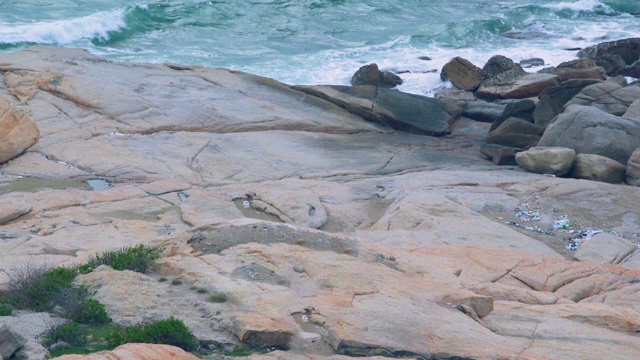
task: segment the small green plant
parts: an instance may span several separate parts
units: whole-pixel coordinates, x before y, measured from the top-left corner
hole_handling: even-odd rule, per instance
[[[182,281],[178,279],[174,279],[171,283],[171,285],[181,285],[182,283]]]
[[[47,348],[56,343],[62,341],[72,346],[82,346],[86,343],[87,339],[85,335],[81,333],[78,323],[72,322],[61,326],[51,328],[44,336],[44,341],[43,343]]]
[[[71,345],[67,347],[61,347],[53,349],[49,349],[50,358],[56,358],[56,357],[68,354],[87,354],[105,350],[110,350],[114,348],[109,345],[105,339],[111,331],[117,328],[113,325],[78,325],[79,335],[85,338],[86,342],[78,346]]]
[[[196,291],[197,293],[202,294],[207,293],[208,291],[207,289],[203,288],[198,288]]]
[[[197,349],[197,340],[190,330],[186,327],[182,321],[171,317],[171,318],[154,322],[149,324],[117,329],[110,332],[106,339],[111,346],[115,347],[125,343],[137,342],[142,343],[167,344],[179,347],[187,351],[191,351]]]
[[[251,350],[247,347],[243,345],[236,345],[232,351],[227,351],[223,352],[224,355],[229,356],[243,357],[250,356],[251,354]]]
[[[157,281],[162,282],[166,282],[167,280],[167,278],[163,277],[162,277]]]
[[[77,267],[78,271],[84,274],[91,272],[100,265],[106,265],[110,266],[115,270],[130,270],[142,273],[145,273],[153,269],[155,262],[160,256],[162,249],[157,247],[145,247],[142,243],[134,247],[125,247],[118,251],[109,251],[98,254],[86,263]]]
[[[213,303],[223,303],[227,301],[228,300],[226,294],[221,293],[217,293],[210,296],[208,300]]]
[[[0,304],[0,316],[11,316],[12,314],[12,308],[6,304]]]
[[[106,324],[110,322],[109,318],[103,304],[93,299],[86,299],[83,304],[79,312],[75,318],[75,320],[81,323],[88,324]]]

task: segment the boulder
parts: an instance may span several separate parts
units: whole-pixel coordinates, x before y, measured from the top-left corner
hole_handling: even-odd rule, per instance
[[[386,88],[392,88],[402,84],[403,80],[397,75],[389,71],[382,71],[381,74],[381,79],[380,86]]]
[[[522,73],[526,73],[523,69],[519,64],[515,63],[509,58],[502,55],[493,55],[482,68],[487,78],[491,78],[501,73],[512,70]]]
[[[8,359],[20,348],[27,343],[27,339],[20,335],[15,332],[6,325],[0,325],[0,359]]]
[[[474,101],[467,104],[461,115],[474,120],[484,122],[493,122],[502,115],[506,107],[507,106],[503,104],[491,103],[483,101]]]
[[[359,68],[353,75],[351,79],[351,85],[356,86],[362,85],[366,85],[379,86],[382,76],[380,71],[376,63],[370,63],[372,64],[365,65]]]
[[[625,182],[630,185],[640,186],[640,147],[633,152],[628,161],[627,166],[626,178]]]
[[[525,169],[535,173],[544,174],[552,174],[558,176],[566,175],[572,168],[576,155],[573,149],[558,147],[534,147],[516,154],[515,159],[518,165]]]
[[[449,81],[457,88],[468,91],[475,91],[483,80],[485,79],[485,75],[481,69],[462,57],[455,57],[442,67],[440,76],[443,81]]]
[[[475,102],[477,99],[474,93],[469,91],[462,90],[457,88],[447,88],[445,89],[439,90],[434,93],[434,97],[444,100],[448,100],[466,103]]]
[[[631,119],[640,120],[640,98],[632,103],[631,104],[626,111],[622,116],[622,118],[627,119]]]
[[[607,74],[614,74],[618,70],[624,68],[626,65],[625,61],[620,55],[612,54],[603,54],[595,58],[596,65],[603,68]]]
[[[34,121],[26,114],[18,110],[11,104],[8,101],[0,99],[0,163],[3,163],[15,157],[38,142],[40,134],[38,127]]]
[[[640,121],[629,120],[609,114],[595,107],[589,106],[571,105],[562,113],[546,128],[538,146],[561,146],[570,148],[575,150],[577,154],[584,153],[601,155],[625,164],[631,155],[640,145]]]
[[[113,350],[84,355],[65,355],[54,358],[58,360],[147,360],[198,360],[199,358],[194,355],[174,346],[159,344],[128,343],[118,347]]]
[[[377,89],[371,86],[295,86],[296,89],[324,99],[342,107],[357,115],[361,116],[366,120],[395,129],[418,134],[440,136],[450,133],[450,124],[457,116],[461,112],[460,108],[446,101],[383,88]]]
[[[507,119],[511,117],[514,117],[522,119],[532,123],[534,122],[532,114],[536,107],[535,101],[530,100],[526,99],[524,100],[520,100],[509,103],[505,108],[503,112],[492,124],[490,131],[494,130],[499,126]]]
[[[627,166],[623,164],[603,156],[592,154],[577,154],[574,165],[569,175],[570,177],[611,183],[619,183],[625,180]]]
[[[569,101],[565,104],[565,108],[572,105],[582,105],[595,107],[614,115],[622,116],[633,102],[640,98],[640,87],[632,86],[622,87],[612,82],[602,82],[585,87]]]
[[[23,215],[27,213],[31,210],[31,205],[21,198],[17,197],[12,197],[8,198],[4,198],[0,204],[0,226]]]
[[[230,316],[231,326],[231,330],[241,342],[254,346],[264,347],[277,346],[281,347],[286,346],[290,340],[295,329],[292,325],[257,313],[237,313]]]
[[[532,115],[536,125],[546,127],[552,120],[556,116],[561,113],[564,105],[587,86],[602,82],[603,81],[592,79],[576,79],[572,80],[569,80],[557,86],[553,86],[546,89],[539,95],[539,101]]]
[[[596,234],[586,242],[583,242],[574,255],[574,260],[586,262],[585,261],[607,264],[617,264],[630,255],[636,250],[636,245],[631,241],[609,233],[604,232]]]
[[[580,58],[588,58],[595,59],[606,54],[614,55],[618,55],[624,60],[625,64],[629,65],[640,59],[640,38],[628,38],[620,40],[600,43],[596,45],[585,48],[579,51],[577,55]]]
[[[494,164],[499,165],[517,165],[515,158],[515,154],[524,150],[520,148],[515,148],[496,144],[484,143],[480,148],[480,152],[492,160]]]
[[[602,80],[606,80],[606,73],[605,69],[597,65],[595,60],[583,58],[585,59],[578,59],[561,63],[556,67],[551,69],[540,71],[543,72],[558,75],[561,82],[572,79],[578,79],[589,78]]]
[[[545,89],[551,86],[559,85],[560,81],[558,76],[550,74],[543,74],[539,73],[535,74],[527,73],[523,73],[517,70],[509,70],[482,82],[476,92],[476,96],[480,98],[493,101],[492,100],[513,98],[517,99],[537,96]]]
[[[544,129],[522,119],[512,117],[507,119],[497,128],[491,132],[487,140],[488,143],[498,144],[511,147],[526,149],[536,146]]]
[[[538,66],[542,66],[546,63],[543,59],[539,58],[531,58],[529,59],[525,59],[520,61],[519,63],[522,68],[529,68]]]
[[[618,69],[611,74],[615,76],[620,76],[620,75],[629,77],[638,78],[640,77],[640,60],[638,60],[631,64]]]

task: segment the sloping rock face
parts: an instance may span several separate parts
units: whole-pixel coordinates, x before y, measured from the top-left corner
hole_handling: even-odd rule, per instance
[[[604,82],[585,87],[569,101],[564,105],[567,107],[573,105],[582,105],[595,107],[613,115],[623,116],[632,103],[640,98],[640,87],[636,86],[629,86],[623,87],[611,82]]]
[[[578,155],[582,153],[600,155],[617,161],[625,165],[632,153],[640,146],[640,125],[639,121],[623,119],[610,114],[591,106],[571,105],[546,128],[537,146],[561,146],[574,149]]]
[[[3,163],[13,158],[32,146],[38,141],[40,133],[37,125],[31,118],[24,113],[18,110],[11,104],[8,101],[0,99],[0,163]]]
[[[476,92],[477,97],[491,101],[499,99],[518,99],[537,96],[545,89],[549,87],[561,84],[557,75],[537,73],[538,74],[526,73],[516,70],[510,70],[502,73],[481,83]]]
[[[570,80],[561,84],[561,85],[549,87],[542,92],[539,97],[539,101],[532,115],[534,119],[534,123],[539,126],[546,127],[552,120],[555,116],[562,112],[565,104],[586,87],[600,82],[599,80],[591,79],[581,79],[579,80]]]
[[[449,81],[457,88],[467,91],[475,91],[481,83],[486,77],[483,70],[473,64],[464,58],[456,57],[443,66],[441,73],[441,79],[444,81]]]
[[[633,241],[640,219],[637,209],[638,187],[541,176],[517,168],[496,166],[478,155],[490,125],[446,116],[448,136],[436,137],[398,131],[366,121],[362,114],[384,114],[390,106],[371,112],[372,103],[391,103],[395,94],[364,87],[315,89],[318,95],[257,76],[227,70],[169,65],[123,64],[105,61],[80,50],[39,47],[0,56],[1,95],[21,99],[41,131],[40,141],[25,153],[0,167],[0,205],[10,198],[17,210],[0,230],[0,284],[15,267],[27,264],[76,265],[97,252],[141,244],[165,249],[155,271],[145,275],[103,267],[76,280],[90,289],[116,323],[126,325],[176,316],[207,346],[217,347],[243,343],[289,350],[254,356],[258,358],[298,359],[302,356],[320,359],[385,356],[437,359],[619,359],[640,358],[639,266],[637,250],[613,264],[575,262],[563,239],[569,233],[552,227],[559,214],[567,214],[575,227],[615,231]],[[541,219],[530,222],[543,232],[513,226],[521,209],[539,209]],[[157,345],[145,345],[145,351],[129,349],[132,354],[151,352],[154,359],[162,358]],[[102,189],[89,187],[86,179],[107,181],[110,185]],[[374,97],[350,95],[349,91],[371,93]],[[227,301],[208,301],[216,293]],[[415,109],[402,109],[397,112],[418,113]]]
[[[54,358],[60,360],[170,360],[195,360],[199,358],[179,348],[173,346],[152,344],[142,344],[133,343],[122,345],[111,351],[104,352],[86,355],[65,355]]]

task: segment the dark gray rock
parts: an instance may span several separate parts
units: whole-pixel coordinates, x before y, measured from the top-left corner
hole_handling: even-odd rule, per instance
[[[0,359],[8,359],[19,349],[27,342],[27,339],[15,332],[10,328],[6,325],[0,325]]]
[[[614,54],[603,54],[595,58],[596,65],[601,66],[606,72],[606,73],[610,75],[614,73],[618,70],[627,66],[624,60],[621,56]]]
[[[475,102],[477,99],[474,93],[469,91],[462,90],[457,88],[449,88],[443,89],[435,92],[433,97],[440,99],[466,103]]]
[[[564,82],[560,85],[547,88],[539,95],[539,101],[532,115],[536,125],[546,127],[552,120],[556,116],[562,111],[564,105],[587,86],[602,82],[602,81],[594,79],[577,79]]]
[[[550,74],[542,74],[538,73],[534,74],[520,72],[517,70],[509,70],[482,82],[476,92],[476,97],[492,101],[499,99],[518,99],[537,96],[545,89],[549,87],[559,85],[560,83],[558,76]]]
[[[623,87],[611,82],[604,82],[588,86],[583,89],[569,101],[565,104],[565,108],[572,105],[579,105],[592,106],[614,115],[622,116],[633,102],[640,98],[640,87],[632,86]]]
[[[513,117],[507,119],[497,128],[491,132],[487,140],[488,143],[499,144],[505,146],[526,149],[536,146],[544,129],[525,120]]]
[[[546,128],[538,146],[560,146],[574,149],[577,154],[597,154],[613,159],[621,163],[626,164],[634,150],[640,147],[640,121],[630,120],[612,115],[592,106],[571,105]]]
[[[486,143],[481,145],[480,152],[485,155],[488,159],[492,160],[496,165],[517,165],[515,158],[515,154],[519,152],[523,151],[523,149],[510,147],[497,144]]]
[[[405,93],[395,90],[365,86],[295,86],[296,89],[324,99],[344,108],[353,113],[362,117],[366,120],[399,130],[423,135],[440,136],[450,133],[450,123],[461,113],[462,109],[453,103],[438,99]]]
[[[507,119],[511,117],[514,117],[522,119],[532,123],[534,122],[533,117],[533,112],[536,107],[536,103],[531,100],[526,99],[524,100],[520,100],[509,103],[505,108],[503,112],[493,123],[490,129],[490,132],[494,130],[498,127]]]
[[[462,113],[462,116],[475,120],[483,122],[493,122],[502,115],[506,106],[505,104],[490,103],[483,101],[474,101],[469,103],[468,103],[466,107]]]
[[[625,66],[619,69],[612,73],[612,75],[617,76],[619,75],[631,77],[638,78],[640,77],[640,60],[635,62],[630,65]]]
[[[546,63],[543,59],[539,58],[532,58],[528,59],[522,60],[519,63],[522,68],[529,68],[538,66],[542,66]]]
[[[485,75],[481,69],[462,57],[456,57],[443,66],[440,76],[443,81],[449,81],[457,88],[468,91],[475,91],[483,80],[485,79]]]
[[[640,59],[640,38],[629,38],[620,40],[600,43],[596,45],[583,49],[577,53],[578,57],[595,59],[605,54],[618,55],[624,60],[625,64],[629,65]]]
[[[600,155],[590,154],[577,154],[574,165],[569,175],[570,177],[589,180],[611,183],[619,183],[625,180],[626,170],[626,165]]]
[[[390,88],[403,84],[403,80],[397,75],[391,72],[387,71],[382,71],[381,75],[381,80],[380,85],[381,87]]]
[[[515,63],[509,58],[502,55],[496,55],[491,57],[483,67],[482,69],[488,78],[491,78],[499,74],[503,73],[507,71],[516,71],[522,73],[526,73],[523,69],[519,64]]]

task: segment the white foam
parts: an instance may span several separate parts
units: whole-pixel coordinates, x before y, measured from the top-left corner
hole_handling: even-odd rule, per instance
[[[0,23],[0,43],[10,44],[15,43],[25,43],[69,44],[79,40],[88,39],[100,39],[105,40],[109,38],[108,32],[118,31],[126,27],[125,18],[125,9],[106,12],[102,12],[82,17],[63,20],[30,23],[14,24]]]
[[[569,10],[578,12],[583,11],[594,11],[598,9],[603,9],[605,12],[610,13],[614,11],[610,7],[598,0],[579,0],[575,2],[561,2],[557,4],[553,4],[541,5],[544,7],[549,8],[555,10]]]

